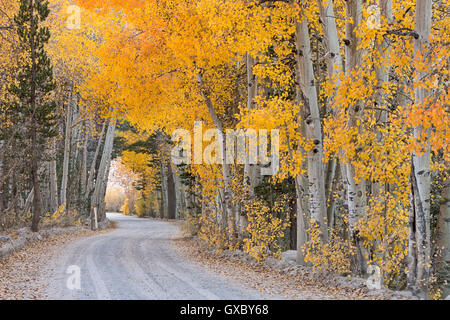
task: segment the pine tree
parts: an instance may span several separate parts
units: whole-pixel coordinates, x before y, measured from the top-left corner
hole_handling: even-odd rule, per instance
[[[56,114],[56,102],[51,98],[56,85],[53,79],[53,71],[51,62],[45,51],[45,45],[50,39],[49,28],[41,26],[49,14],[48,1],[38,0],[20,0],[20,8],[14,19],[22,53],[16,72],[16,81],[10,88],[10,92],[17,98],[12,108],[20,117],[20,125],[24,126],[26,133],[26,137],[30,142],[31,149],[30,156],[30,169],[31,183],[34,189],[33,213],[31,230],[37,232],[41,214],[41,196],[38,173],[41,150],[47,139],[56,135]]]

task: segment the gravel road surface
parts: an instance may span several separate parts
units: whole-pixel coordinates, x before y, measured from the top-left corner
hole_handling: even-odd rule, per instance
[[[234,280],[223,275],[215,274],[187,260],[179,254],[175,248],[172,240],[183,237],[178,227],[173,223],[148,219],[143,219],[115,214],[108,214],[109,219],[116,222],[117,228],[111,232],[73,242],[65,246],[48,264],[49,274],[47,294],[49,299],[124,299],[128,300],[141,299],[191,299],[195,300],[218,299],[275,299],[279,298],[248,289]],[[78,270],[80,277],[78,283],[77,278]]]

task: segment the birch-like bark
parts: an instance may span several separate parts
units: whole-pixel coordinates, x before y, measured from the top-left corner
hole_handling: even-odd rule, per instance
[[[87,132],[83,132],[83,136],[82,155],[80,173],[80,199],[84,196],[86,191],[87,167],[87,153],[88,153],[87,149],[87,145],[89,137]]]
[[[304,264],[304,255],[302,250],[307,240],[306,236],[305,213],[305,209],[303,205],[303,201],[304,195],[301,185],[300,176],[296,176],[295,179],[296,198],[297,230],[297,237],[296,260],[297,264]]]
[[[68,106],[66,118],[65,139],[64,151],[63,168],[61,186],[60,205],[66,204],[67,200],[67,196],[68,174],[69,170],[70,150],[72,131],[73,109],[77,102],[76,93],[72,91],[71,96],[71,101],[69,101]],[[67,210],[67,204],[66,207]]]
[[[297,175],[294,179],[295,184],[296,196],[296,228],[297,226],[296,235],[296,260],[297,264],[303,265],[305,263],[304,259],[304,255],[302,250],[307,240],[305,220],[307,209],[304,204],[305,194],[302,183],[302,175]],[[288,146],[288,152],[291,159],[295,159],[293,153],[291,146],[291,141],[288,133],[286,129],[287,144]]]
[[[107,179],[106,175],[108,171],[108,167],[110,162],[114,140],[114,136],[116,125],[115,119],[111,119],[109,123],[107,131],[101,160],[96,180],[93,194],[92,199],[92,207],[98,209],[102,201],[101,196],[104,186],[105,180]],[[95,228],[95,222],[97,221],[93,220],[94,225],[91,225],[91,228]]]
[[[23,214],[27,214],[29,212],[34,199],[34,188],[32,188],[32,189],[29,193],[27,197],[24,205]]]
[[[232,202],[231,179],[230,166],[226,160],[226,153],[225,134],[223,124],[219,118],[217,114],[213,104],[206,89],[202,78],[202,74],[198,72],[197,77],[199,88],[203,96],[208,109],[209,113],[218,132],[218,138],[221,148],[221,152],[220,156],[222,163],[222,173],[224,186],[223,195],[223,199],[224,203],[223,207],[222,226],[223,230],[227,230],[228,224],[228,218],[233,216],[233,206]]]
[[[325,44],[327,52],[326,53],[327,69],[330,79],[334,76],[338,86],[339,84],[339,79],[338,74],[343,71],[343,64],[342,57],[340,53],[339,37],[337,32],[336,21],[333,4],[333,0],[326,1],[325,5],[323,0],[318,0],[318,4],[320,13],[321,21],[322,21]]]
[[[106,202],[104,201],[106,194],[111,166],[111,156],[107,161],[106,169],[103,180],[102,179],[101,190],[99,200],[99,207],[98,216],[99,220],[97,221],[103,221],[106,217]]]
[[[428,291],[431,261],[430,236],[430,146],[428,139],[428,134],[423,132],[424,128],[421,125],[414,127],[414,138],[425,137],[423,144],[423,152],[420,154],[413,151],[412,160],[411,176],[412,198],[411,214],[415,224],[415,228],[409,231],[415,233],[416,243],[415,249],[417,262],[416,265],[416,285],[426,296]],[[415,31],[417,35],[414,41],[414,51],[416,57],[426,57],[431,29],[432,15],[432,0],[417,0],[416,4],[415,21]],[[426,97],[428,93],[420,84],[429,74],[424,70],[417,73],[414,80],[415,86],[415,105],[423,105],[426,101]]]
[[[413,208],[414,204],[413,196],[411,192],[410,199],[410,208],[408,218],[408,228],[409,232],[408,243],[407,271],[407,285],[409,289],[414,289],[416,285],[417,269],[417,252],[416,247],[417,247],[416,243],[415,220],[415,214]]]
[[[79,143],[80,139],[80,136],[82,133],[80,129],[80,108],[78,104],[79,103],[75,104],[74,103],[73,114],[72,124],[71,143],[71,149],[75,151],[72,152],[74,153],[72,163],[70,167],[72,167],[72,169],[76,167],[78,162],[78,157],[80,149]]]
[[[255,60],[250,54],[246,54],[247,74],[247,84],[248,88],[247,97],[247,108],[249,112],[257,108],[255,99],[257,95],[257,86],[258,88],[257,78],[253,71]],[[244,182],[249,191],[250,198],[254,196],[254,190],[258,183],[260,176],[259,165],[250,165],[250,155],[247,151],[245,155],[244,176]]]
[[[383,106],[387,104],[384,98],[382,84],[389,81],[389,73],[390,69],[387,65],[386,61],[389,57],[390,53],[390,47],[387,38],[383,38],[381,41],[376,44],[380,60],[380,66],[376,65],[375,68],[378,89],[376,95],[376,100],[377,106]],[[392,23],[394,18],[392,8],[392,0],[379,0],[380,12],[381,16],[385,19],[388,24]],[[382,123],[387,123],[387,112],[383,110],[379,110],[377,113],[377,119]]]
[[[254,198],[255,194],[254,195],[255,188],[259,183],[261,177],[260,172],[260,167],[256,164],[250,164],[250,150],[247,144],[247,137],[245,137],[246,144],[246,148],[248,148],[245,153],[244,176],[244,189],[249,200]],[[257,95],[258,85],[257,77],[254,73],[253,68],[254,68],[255,60],[251,55],[247,53],[246,56],[247,78],[247,109],[249,113],[257,107],[255,99]],[[246,212],[241,208],[236,211],[239,216],[237,217],[238,225],[238,234],[241,239],[244,235],[248,225],[248,218]]]
[[[375,71],[377,83],[377,89],[375,93],[375,99],[376,107],[382,108],[386,108],[387,102],[384,96],[384,92],[382,84],[389,82],[389,77],[390,67],[386,65],[389,58],[390,52],[390,47],[387,38],[382,38],[381,41],[376,43],[380,64],[375,66]],[[389,24],[393,23],[392,0],[380,0],[379,3],[380,9],[380,13],[384,20]],[[382,181],[377,181],[372,183],[372,196],[377,197],[385,193],[385,183]],[[388,114],[386,110],[376,110],[376,118],[378,122],[384,126],[387,124],[387,120]],[[383,138],[377,126],[377,139],[379,143],[383,143]]]
[[[365,217],[366,205],[366,181],[357,177],[354,165],[352,163],[352,159],[347,159],[346,170],[348,211],[349,231],[349,239],[357,246],[357,253],[352,264],[353,271],[362,274],[366,273],[366,267],[364,249],[356,231],[356,225],[360,218]],[[362,4],[361,0],[348,0],[346,3],[346,15],[349,20],[346,24],[345,29],[346,33],[345,60],[345,72],[347,77],[353,77],[353,73],[359,66],[361,57],[361,53],[358,47],[359,39],[356,33],[357,29],[362,17]],[[360,127],[357,121],[362,119],[364,108],[360,101],[356,101],[354,105],[349,106],[349,117],[348,124],[349,128],[353,128],[359,131]]]
[[[326,211],[325,186],[323,164],[322,165],[323,153],[323,146],[320,113],[318,104],[314,73],[312,61],[312,57],[308,27],[306,17],[302,17],[302,22],[295,22],[296,54],[296,70],[297,82],[296,86],[298,102],[303,103],[303,118],[307,139],[313,143],[314,147],[307,152],[309,189],[309,196],[310,216],[319,227],[324,241],[328,241],[328,231],[325,223]]]
[[[50,181],[50,208],[52,213],[56,211],[58,208],[58,193],[57,176],[57,172],[56,157],[57,153],[56,146],[56,139],[53,139],[52,144],[52,158],[50,162],[49,177]]]
[[[324,40],[326,48],[326,57],[328,76],[335,81],[336,87],[339,87],[340,83],[339,73],[344,72],[344,66],[342,57],[340,53],[339,37],[337,31],[335,14],[333,2],[332,0],[326,1],[326,3],[322,0],[318,0],[319,10],[323,26]],[[331,228],[334,222],[334,216],[332,216],[334,213],[335,202],[333,198],[330,199],[330,192],[336,176],[337,159],[331,159],[328,165],[327,172],[326,187],[327,211],[328,227]],[[346,193],[348,195],[348,182],[345,166],[339,166],[338,165]],[[328,97],[328,103],[333,105],[334,96]],[[337,111],[332,108],[333,115]]]
[[[327,210],[328,226],[330,231],[334,228],[335,220],[335,215],[336,201],[334,193],[336,192],[339,179],[341,178],[341,165],[339,161],[335,160],[336,165],[334,178],[331,182],[328,193],[327,198]]]
[[[85,200],[87,200],[88,199],[93,188],[93,183],[96,166],[97,161],[100,151],[102,145],[103,137],[105,133],[107,122],[106,120],[102,125],[102,129],[100,134],[92,162],[90,167],[88,179],[86,185],[86,191],[84,195]]]

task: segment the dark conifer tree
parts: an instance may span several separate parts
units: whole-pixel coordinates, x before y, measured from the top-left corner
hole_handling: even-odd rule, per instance
[[[48,28],[41,25],[49,15],[48,1],[38,0],[20,0],[20,8],[14,18],[20,43],[22,55],[16,71],[16,81],[10,88],[10,92],[17,98],[12,108],[20,115],[20,122],[15,125],[24,125],[26,137],[30,142],[31,150],[29,154],[31,184],[34,189],[33,212],[31,230],[37,232],[41,214],[41,194],[39,178],[39,163],[46,140],[56,135],[56,104],[53,98],[53,92],[56,86],[53,77],[53,71],[51,62],[45,51],[45,46],[50,38],[50,33]]]

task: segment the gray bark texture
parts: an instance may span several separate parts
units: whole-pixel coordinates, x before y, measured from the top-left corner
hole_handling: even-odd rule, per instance
[[[297,101],[303,105],[303,120],[305,124],[306,138],[314,144],[313,148],[307,152],[309,191],[309,203],[310,217],[320,229],[324,241],[328,241],[328,231],[325,223],[326,211],[325,186],[323,165],[322,161],[323,157],[323,143],[322,138],[320,113],[318,104],[314,73],[312,61],[312,55],[307,21],[304,17],[301,22],[296,22],[296,67],[297,83],[296,87],[297,93]]]
[[[424,146],[424,150],[419,154],[414,152],[412,156],[411,183],[411,193],[412,197],[410,219],[410,239],[415,238],[415,246],[411,247],[409,262],[410,268],[409,272],[415,271],[415,276],[410,276],[409,280],[414,282],[410,282],[408,286],[419,289],[427,297],[428,290],[431,262],[430,219],[430,145],[427,137]],[[420,55],[426,58],[429,41],[429,36],[431,31],[432,9],[432,0],[417,0],[415,16],[415,31],[418,35],[414,42],[414,49],[416,56]],[[428,76],[427,71],[420,71],[416,76],[414,80],[417,85],[415,91],[415,104],[420,105],[425,104],[425,99],[428,93],[419,83]],[[422,136],[423,130],[422,126],[418,126],[414,128],[414,138]]]
[[[365,216],[366,208],[366,183],[364,179],[358,177],[351,159],[347,159],[346,170],[347,200],[348,204],[349,238],[357,248],[357,252],[353,259],[352,268],[355,273],[361,274],[365,274],[367,269],[365,254],[365,250],[356,230],[356,224],[361,218]],[[346,37],[347,41],[345,49],[345,70],[347,77],[352,77],[352,74],[359,66],[361,58],[361,53],[358,47],[359,39],[356,34],[357,28],[361,21],[362,17],[362,4],[361,0],[350,0],[346,2],[346,17],[352,21],[346,23]],[[348,126],[359,131],[360,129],[357,123],[358,120],[362,120],[364,109],[361,101],[356,101],[354,105],[349,107],[349,115]]]
[[[71,95],[71,99],[68,104],[67,109],[66,121],[65,136],[64,152],[63,169],[60,194],[60,204],[66,204],[66,210],[67,208],[67,195],[68,177],[69,171],[70,149],[71,143],[72,129],[73,111],[77,103],[76,93],[72,91]]]
[[[100,205],[102,205],[104,201],[103,202],[102,196],[106,187],[107,180],[107,176],[109,171],[109,167],[111,159],[116,123],[115,119],[111,119],[109,123],[108,128],[106,135],[105,140],[102,156],[98,172],[96,178],[94,190],[92,198],[92,208],[96,208],[97,212],[99,212]],[[91,223],[91,228],[95,228],[95,224],[97,223],[96,219],[92,219],[93,225]]]

